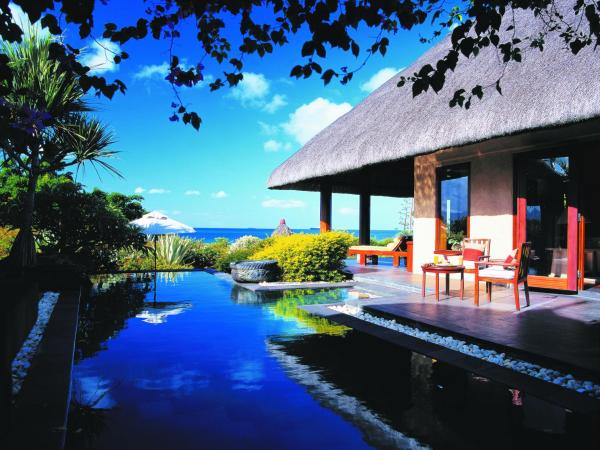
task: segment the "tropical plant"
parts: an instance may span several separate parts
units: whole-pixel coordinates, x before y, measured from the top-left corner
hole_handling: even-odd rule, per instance
[[[156,253],[157,261],[161,267],[172,269],[190,267],[189,262],[193,254],[193,240],[172,234],[159,236],[155,241],[156,245]],[[153,246],[153,242],[149,242],[149,246]]]
[[[255,250],[250,248],[243,249],[233,250],[225,254],[218,256],[214,264],[215,269],[221,272],[225,272],[229,273],[231,270],[230,265],[231,263],[249,259],[255,252]]]
[[[231,244],[230,249],[232,252],[240,250],[255,250],[259,248],[262,244],[262,239],[255,236],[249,235],[245,235],[237,239]]]
[[[307,281],[341,281],[347,278],[342,271],[349,247],[353,244],[354,238],[351,234],[343,232],[330,232],[322,234],[296,234],[289,236],[273,238],[267,246],[253,255],[251,259],[276,259],[283,272],[283,280],[300,282]]]
[[[0,258],[4,258],[4,257],[8,256],[11,247],[16,236],[18,231],[11,229],[7,227],[0,227]]]
[[[38,203],[32,219],[34,235],[39,249],[44,255],[65,257],[91,271],[115,269],[118,249],[125,247],[135,250],[141,249],[145,241],[144,235],[128,223],[139,217],[145,212],[141,203],[142,197],[137,195],[128,196],[120,193],[107,193],[96,189],[91,192],[85,191],[82,185],[75,182],[69,172],[59,175],[52,173],[44,173],[37,179],[36,196]],[[27,195],[28,179],[10,166],[0,170],[0,225],[18,229],[23,207],[23,197]]]
[[[190,263],[193,267],[202,269],[212,267],[214,266],[219,256],[219,252],[213,246],[209,244],[205,244],[202,240],[195,240],[193,243],[192,253],[190,259]]]
[[[84,99],[84,92],[76,75],[50,56],[55,41],[36,27],[30,27],[21,43],[0,42],[0,52],[5,55],[12,77],[1,81],[0,89],[3,93],[1,103],[11,129],[11,133],[3,133],[0,137],[0,150],[5,162],[10,161],[18,172],[27,179],[27,183],[18,226],[19,231],[9,255],[9,263],[18,269],[35,263],[36,257],[34,237],[32,232],[37,184],[40,175],[61,171],[70,166],[79,166],[88,162],[118,174],[104,159],[115,154],[110,148],[114,141],[112,133],[97,120],[87,115],[91,108]]]

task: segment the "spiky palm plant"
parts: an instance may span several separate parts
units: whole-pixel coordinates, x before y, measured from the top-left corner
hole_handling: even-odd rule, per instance
[[[86,163],[96,164],[117,174],[119,173],[104,160],[116,154],[110,148],[114,141],[112,134],[97,120],[86,115],[91,109],[85,99],[76,74],[65,68],[50,56],[53,40],[37,28],[29,27],[23,40],[18,45],[0,41],[0,51],[9,58],[14,77],[2,86],[7,94],[0,98],[2,105],[10,111],[11,118],[9,122],[0,125],[0,149],[5,161],[10,160],[28,179],[27,193],[22,206],[22,217],[19,224],[19,232],[9,255],[9,265],[18,268],[35,264],[36,257],[32,227],[37,180],[43,173],[63,170],[70,166],[80,166]]]
[[[159,236],[156,242],[156,254],[159,265],[166,268],[179,268],[186,265],[189,261],[192,255],[194,247],[193,240],[182,238],[176,235],[162,235],[164,236]]]

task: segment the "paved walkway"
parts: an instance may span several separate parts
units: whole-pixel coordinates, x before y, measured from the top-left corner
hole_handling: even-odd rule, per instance
[[[600,301],[573,296],[550,293],[531,292],[531,307],[525,307],[525,293],[521,292],[521,312],[516,312],[512,290],[499,285],[494,285],[492,303],[488,302],[483,285],[480,291],[480,307],[475,307],[473,301],[473,283],[465,281],[465,299],[460,301],[458,293],[459,287],[458,280],[451,280],[449,297],[440,291],[440,302],[436,304],[433,277],[428,277],[428,289],[424,299],[421,295],[421,275],[408,274],[403,270],[384,265],[362,267],[351,264],[349,268],[354,274],[358,290],[371,294],[374,298],[356,300],[369,312],[375,315],[393,317],[400,321],[417,323],[456,335],[465,336],[489,343],[499,348],[510,348],[512,352],[522,353],[531,359],[584,372],[588,375],[600,380]]]

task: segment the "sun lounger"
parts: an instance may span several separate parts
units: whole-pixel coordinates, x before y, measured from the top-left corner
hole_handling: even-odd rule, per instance
[[[349,247],[348,256],[353,256],[357,255],[359,264],[366,265],[367,256],[391,256],[393,259],[393,265],[398,268],[400,258],[407,258],[406,265],[408,271],[412,271],[412,242],[405,237],[403,237],[385,246],[372,246],[362,245]]]

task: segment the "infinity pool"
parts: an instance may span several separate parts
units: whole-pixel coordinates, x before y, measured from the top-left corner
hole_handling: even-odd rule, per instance
[[[73,399],[69,419],[68,449],[249,449],[474,448],[594,448],[591,418],[580,417],[538,399],[423,356],[358,333],[302,312],[296,307],[301,304],[344,302],[348,295],[345,290],[297,291],[258,295],[204,271],[159,276],[155,294],[152,283],[139,276],[106,278],[82,304],[73,380]]]

